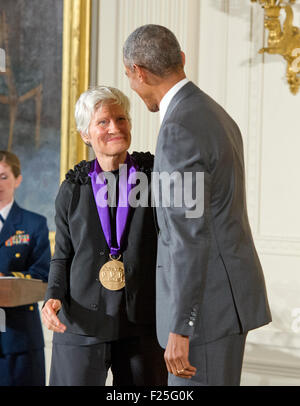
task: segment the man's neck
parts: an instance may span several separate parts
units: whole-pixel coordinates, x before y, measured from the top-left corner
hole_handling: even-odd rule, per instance
[[[119,169],[119,165],[123,165],[126,160],[127,155],[127,151],[125,151],[125,152],[118,155],[109,156],[107,155],[101,154],[97,154],[97,159],[100,166],[102,170],[106,172],[109,171],[113,171]]]
[[[167,79],[163,79],[157,86],[156,89],[157,101],[158,105],[159,105],[162,99],[169,90],[179,82],[185,78],[186,78],[184,71],[181,72],[168,77]]]

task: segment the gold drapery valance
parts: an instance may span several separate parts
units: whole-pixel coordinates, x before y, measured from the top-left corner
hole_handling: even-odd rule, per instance
[[[75,104],[80,94],[87,89],[89,85],[90,71],[91,11],[91,0],[64,0],[63,21],[62,85],[61,124],[60,174],[60,180],[63,180],[67,171],[80,161],[88,158],[88,148],[83,142],[79,134],[76,129],[74,114]],[[55,232],[49,232],[52,255],[54,251],[55,237]]]
[[[61,131],[61,153],[60,176],[63,181],[66,172],[81,160],[87,159],[88,155],[87,146],[83,143],[79,134],[76,129],[74,114],[75,104],[80,94],[88,88],[89,84],[90,62],[91,0],[64,0],[63,44],[63,55],[62,94]]]

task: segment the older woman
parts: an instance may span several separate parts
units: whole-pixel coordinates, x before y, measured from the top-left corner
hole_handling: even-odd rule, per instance
[[[50,260],[50,248],[46,218],[40,215],[24,209],[17,204],[14,198],[15,191],[22,182],[21,167],[18,157],[9,151],[0,151],[0,277],[18,277],[39,279],[47,282]],[[0,333],[0,386],[45,386],[44,339],[37,303],[22,306],[5,308],[6,320],[6,331]]]
[[[83,161],[67,174],[58,194],[56,202],[56,241],[54,258],[51,263],[48,289],[42,315],[45,326],[54,331],[50,385],[86,385],[101,386],[105,385],[108,370],[111,366],[114,385],[165,385],[167,381],[167,372],[164,364],[163,351],[157,343],[155,328],[155,291],[156,233],[150,198],[150,185],[144,185],[149,199],[148,207],[129,207],[128,192],[131,186],[127,177],[138,171],[146,173],[150,182],[153,157],[150,153],[127,153],[131,140],[131,127],[128,98],[119,90],[109,87],[95,87],[83,93],[77,101],[75,115],[78,129],[84,142],[91,146],[97,159],[89,162]],[[101,188],[112,176],[115,182],[107,182],[115,186],[107,187],[109,205],[105,206],[99,197],[105,194]]]

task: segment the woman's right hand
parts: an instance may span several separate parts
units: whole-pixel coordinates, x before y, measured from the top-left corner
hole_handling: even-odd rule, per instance
[[[45,326],[50,330],[60,333],[64,333],[66,329],[65,325],[61,323],[57,316],[57,313],[60,309],[62,305],[60,300],[56,299],[49,299],[46,303],[42,309],[42,321]]]

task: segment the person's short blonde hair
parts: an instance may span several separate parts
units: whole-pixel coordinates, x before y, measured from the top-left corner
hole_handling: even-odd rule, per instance
[[[115,88],[106,86],[95,86],[90,88],[86,91],[81,94],[75,106],[75,117],[77,129],[82,135],[88,135],[88,130],[92,116],[96,110],[105,104],[109,104],[111,103],[120,105],[123,109],[131,126],[130,109],[130,102],[127,96],[119,90]]]

